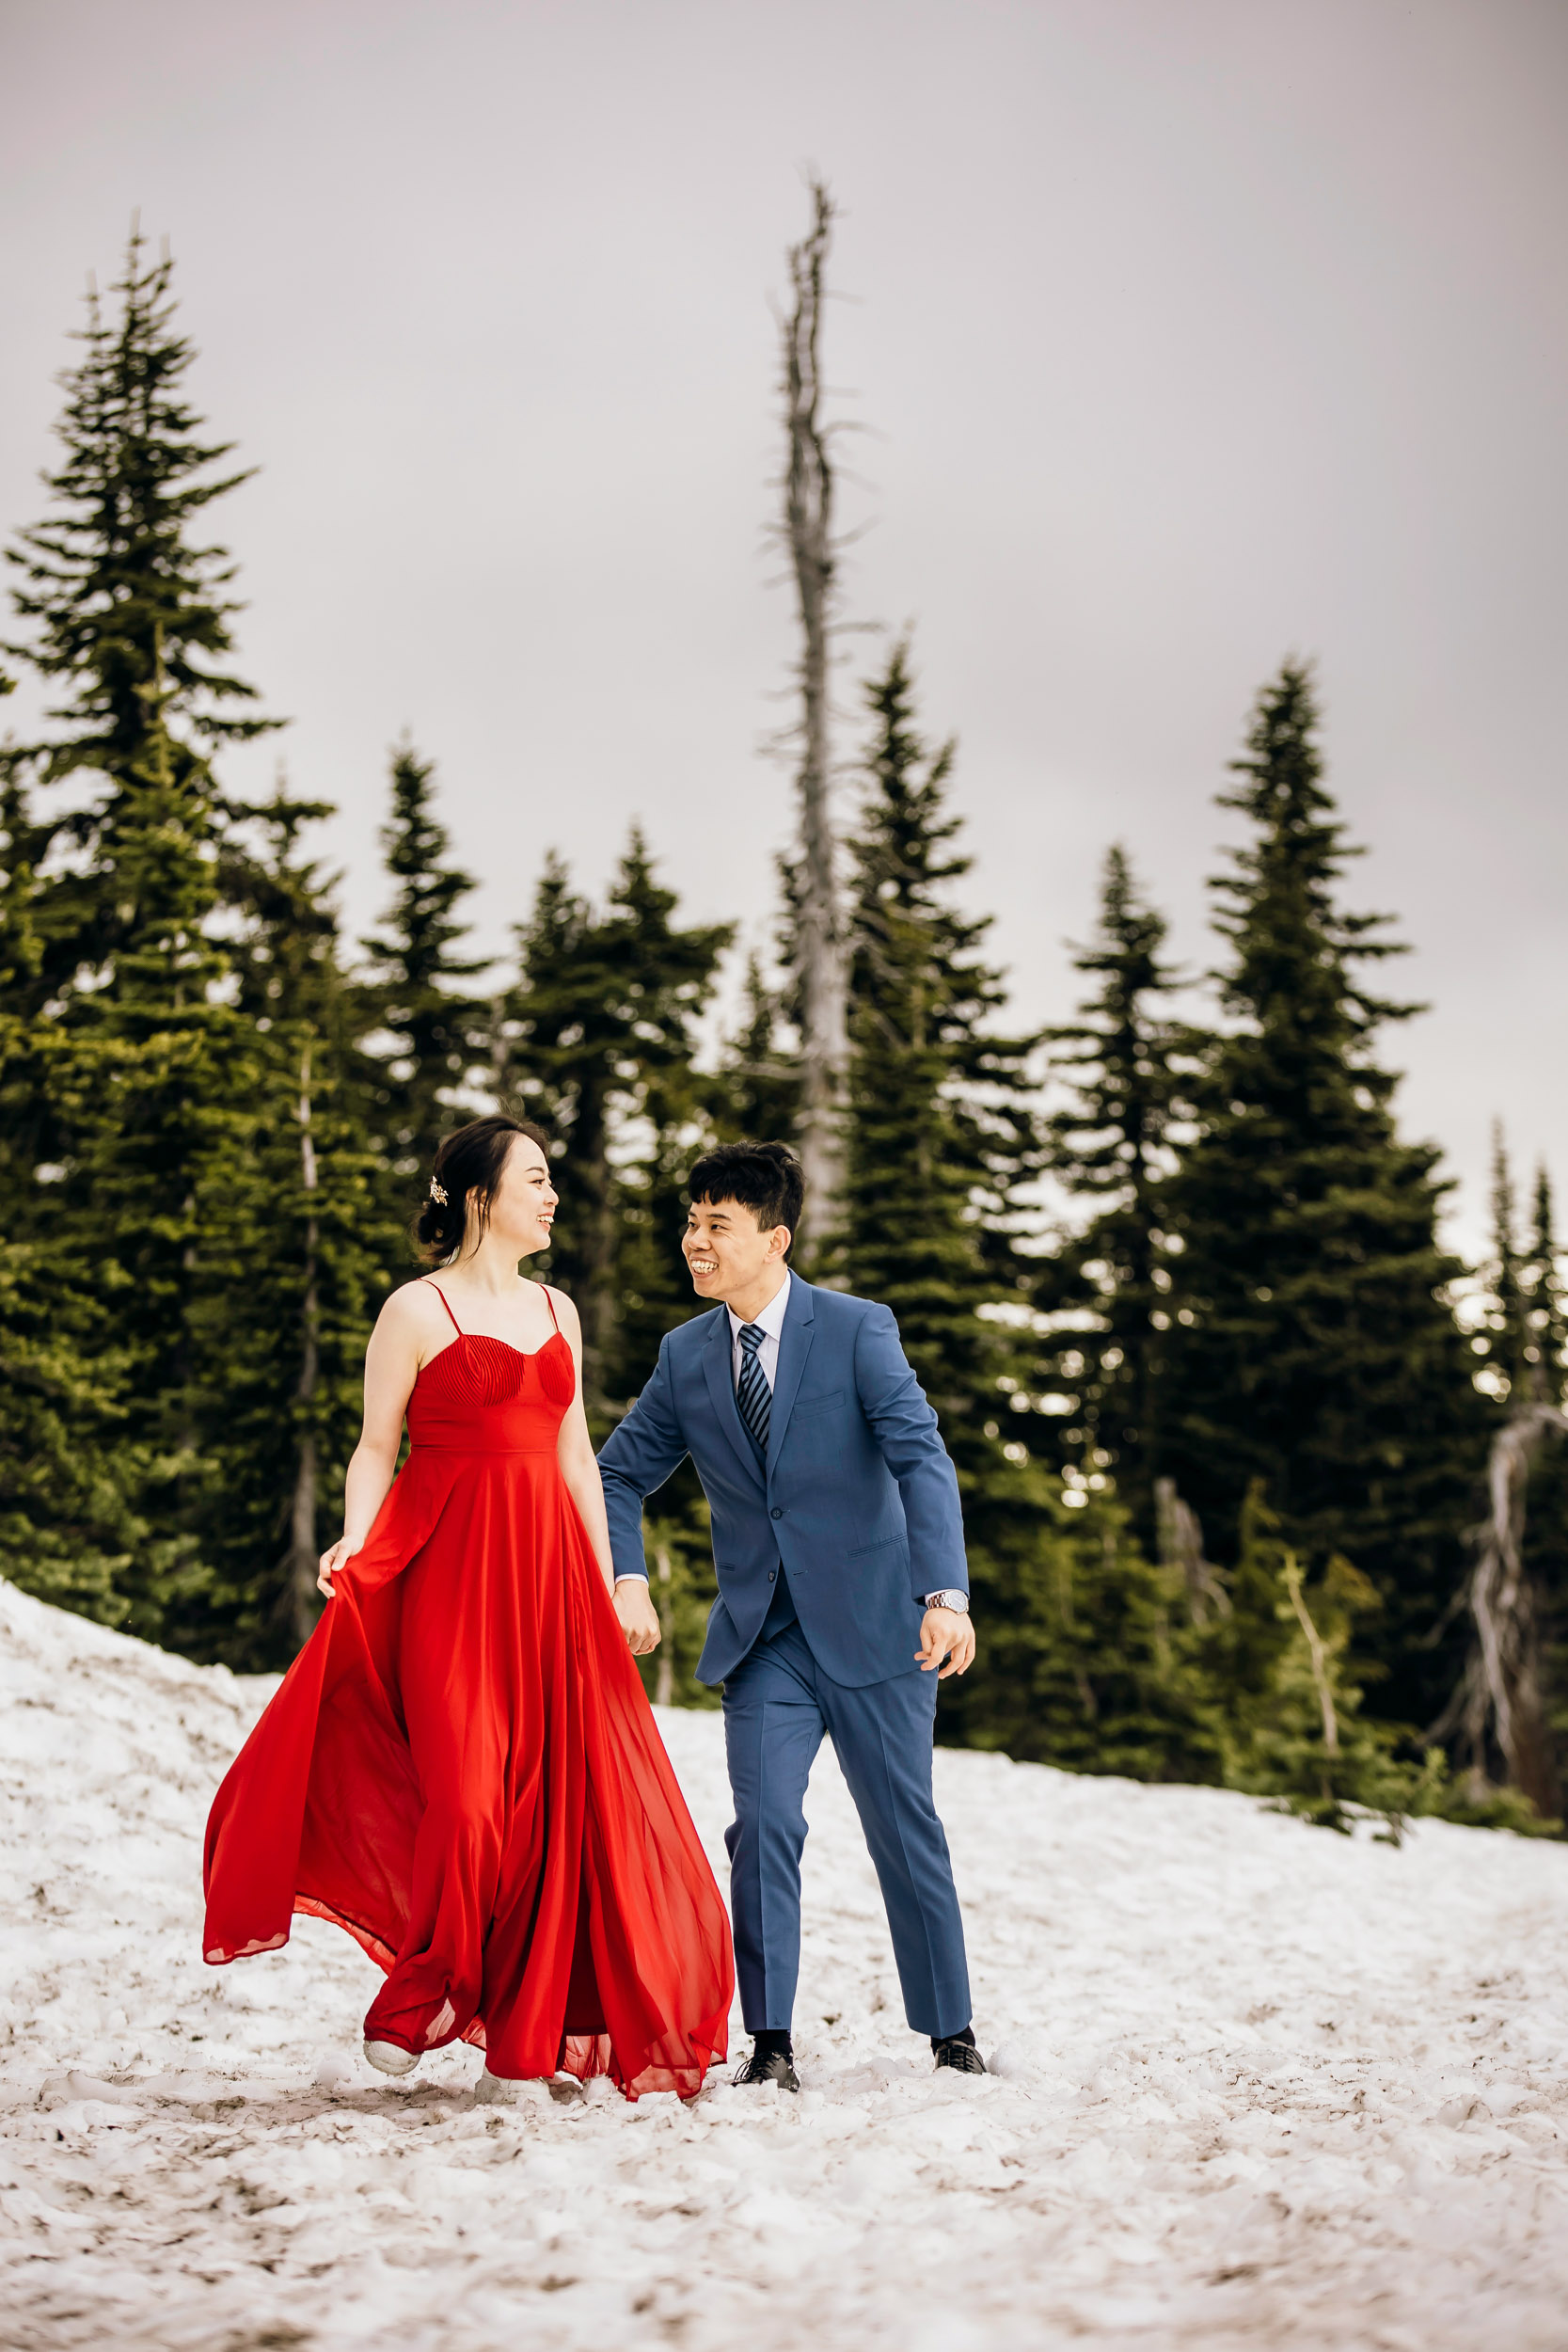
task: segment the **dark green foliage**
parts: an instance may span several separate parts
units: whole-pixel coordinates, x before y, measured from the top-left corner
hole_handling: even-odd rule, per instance
[[[1476,1373],[1476,1386],[1500,1402],[1526,1402],[1534,1384],[1529,1374],[1542,1362],[1539,1348],[1529,1355],[1533,1336],[1528,1324],[1517,1227],[1517,1203],[1501,1122],[1494,1122],[1491,1185],[1492,1257],[1486,1271],[1487,1297],[1481,1325],[1470,1344],[1481,1362]]]
[[[1487,1267],[1481,1330],[1488,1355],[1478,1380],[1513,1412],[1563,1405],[1563,1304],[1551,1184],[1543,1166],[1532,1189],[1528,1232],[1521,1237],[1506,1147],[1499,1128],[1494,1149],[1492,1259]],[[1568,1438],[1544,1434],[1529,1469],[1521,1549],[1538,1630],[1542,1700],[1556,1787],[1568,1787]]]
[[[1176,1262],[1168,1376],[1158,1462],[1197,1511],[1218,1560],[1237,1558],[1243,1499],[1259,1480],[1289,1543],[1312,1573],[1340,1553],[1369,1578],[1382,1604],[1364,1639],[1389,1677],[1378,1698],[1393,1717],[1418,1725],[1433,1719],[1452,1686],[1456,1641],[1437,1637],[1464,1571],[1463,1532],[1473,1513],[1487,1422],[1446,1295],[1460,1268],[1436,1244],[1436,1151],[1399,1141],[1388,1107],[1396,1081],[1371,1055],[1377,1026],[1411,1009],[1375,999],[1353,975],[1357,962],[1393,951],[1374,935],[1382,918],[1343,914],[1335,888],[1350,851],[1323,780],[1309,674],[1289,663],[1259,699],[1229,806],[1246,818],[1249,834],[1214,887],[1231,956],[1221,985],[1230,1029],[1217,1042],[1196,1089],[1202,1131],[1166,1187],[1167,1221],[1186,1246]]]
[[[451,863],[450,834],[435,813],[435,769],[405,741],[392,754],[389,816],[381,839],[388,868],[398,888],[380,932],[363,943],[372,967],[359,992],[372,1076],[370,1115],[386,1162],[389,1198],[405,1198],[409,1178],[426,1174],[442,1135],[479,1112],[474,1091],[487,1073],[489,1006],[465,990],[485,964],[457,952],[469,929],[456,911],[474,887],[472,879]]]
[[[202,1554],[212,1572],[208,1647],[234,1662],[284,1663],[315,1619],[315,1562],[341,1526],[342,1472],[359,1432],[365,1337],[405,1250],[403,1216],[388,1212],[383,1157],[366,1146],[361,1066],[355,1048],[356,998],[342,973],[329,882],[299,849],[302,829],[330,811],[286,798],[281,789],[250,827],[256,841],[229,861],[231,899],[244,920],[231,950],[239,1009],[252,1016],[261,1038],[261,1076],[244,1172],[209,1220],[207,1255],[225,1257],[209,1288],[218,1320],[207,1359],[221,1370],[220,1387],[205,1400],[207,1476],[200,1529]]]
[[[41,949],[40,976],[50,987],[73,984],[81,965],[101,971],[129,942],[148,877],[147,792],[155,787],[202,837],[212,816],[207,756],[217,744],[254,736],[271,723],[251,710],[256,691],[224,664],[232,648],[232,564],[222,548],[192,545],[191,531],[210,504],[247,478],[220,470],[233,445],[208,442],[181,389],[195,351],[174,326],[169,258],[149,266],[139,234],[132,232],[114,326],[90,294],[82,359],[62,379],[67,400],[56,428],[65,461],[46,481],[53,503],[48,520],[22,532],[7,556],[17,574],[12,601],[32,630],[27,644],[10,648],[55,689],[48,739],[7,755],[8,767],[33,763],[49,785],[84,773],[94,781],[88,804],[53,817],[38,837],[73,854],[40,894],[33,916]],[[157,739],[161,769],[150,767],[150,746]]]
[[[167,262],[145,269],[135,239],[113,331],[92,306],[84,359],[69,377],[52,519],[22,537],[17,608],[35,631],[25,656],[56,690],[50,739],[8,755],[5,780],[6,869],[0,913],[0,1126],[11,1275],[2,1318],[24,1407],[15,1425],[30,1467],[8,1476],[8,1547],[64,1597],[199,1656],[286,1657],[295,1627],[277,1621],[288,1517],[303,1431],[345,1380],[341,1364],[302,1388],[306,1298],[314,1292],[318,1360],[359,1356],[367,1315],[362,1282],[334,1286],[329,1229],[358,1265],[375,1221],[353,1185],[336,1207],[337,1154],[318,1136],[318,1200],[302,1204],[301,1077],[310,1054],[315,1094],[332,1093],[344,1042],[334,926],[319,879],[297,861],[293,841],[314,811],[283,800],[255,818],[219,792],[209,763],[214,747],[258,731],[251,690],[220,663],[230,649],[228,557],[191,539],[205,506],[238,482],[178,391],[192,351],[173,330]],[[69,777],[75,787],[67,814],[39,817],[36,797]]]
[[[696,1680],[695,1670],[705,1636],[708,1611],[717,1593],[706,1504],[699,1498],[673,1517],[668,1507],[674,1485],[659,1496],[659,1512],[645,1520],[645,1542],[651,1595],[659,1615],[663,1637],[658,1650],[638,1661],[646,1689],[656,1703],[711,1708],[720,1705],[720,1692]]]
[[[754,954],[747,958],[741,1020],[734,1035],[725,1041],[718,1085],[710,1089],[710,1104],[717,1131],[725,1139],[794,1141],[800,1093],[800,1058],[784,1038],[784,1009],[782,995],[767,984],[759,959]]]
[[[574,889],[560,860],[548,858],[531,920],[519,930],[520,977],[504,1000],[496,1066],[506,1100],[552,1133],[562,1155],[562,1202],[547,1274],[572,1295],[583,1321],[585,1401],[598,1436],[611,1426],[651,1373],[659,1337],[692,1303],[675,1250],[681,1223],[679,1179],[705,1137],[704,1089],[693,1074],[698,1022],[713,993],[717,966],[733,935],[733,926],[680,927],[673,923],[677,896],[657,883],[642,835],[635,828],[601,915]]]
[[[1030,1542],[983,1559],[975,1586],[979,1659],[962,1683],[945,1685],[940,1737],[1073,1770],[1161,1781],[1218,1781],[1224,1754],[1198,1649],[1179,1581],[1149,1562],[1113,1506],[1101,1502],[1076,1514],[1060,1505]]]
[[[1074,955],[1074,968],[1096,983],[1074,1024],[1048,1031],[1054,1069],[1068,1080],[1072,1099],[1047,1121],[1051,1170],[1091,1212],[1088,1224],[1040,1267],[1037,1304],[1062,1340],[1045,1355],[1040,1387],[1059,1410],[1054,1422],[1064,1462],[1109,1474],[1145,1547],[1152,1546],[1156,1525],[1152,1484],[1164,1363],[1165,1295],[1171,1286],[1162,1200],[1173,1130],[1188,1107],[1183,1090],[1201,1042],[1166,1009],[1177,978],[1164,959],[1165,920],[1143,900],[1120,846],[1106,855],[1098,936]]]
[[[866,697],[876,726],[866,764],[868,786],[852,848],[849,1108],[846,1122],[846,1202],[840,1247],[851,1287],[895,1307],[908,1350],[937,1407],[950,1450],[971,1476],[1000,1463],[998,1378],[1010,1356],[1001,1325],[979,1314],[1015,1285],[1009,1243],[1020,1192],[1035,1166],[1027,1063],[1032,1041],[994,1034],[990,1025],[1006,1001],[1002,977],[978,953],[990,921],[966,919],[950,905],[950,889],[971,864],[951,848],[961,823],[945,807],[954,747],[929,753],[916,733],[907,650],[900,645]]]
[[[849,1082],[841,1264],[851,1288],[894,1309],[907,1352],[935,1407],[958,1473],[980,1647],[975,1668],[943,1687],[942,1736],[1033,1757],[1157,1775],[1200,1769],[1212,1748],[1196,1716],[1172,1648],[1164,1582],[1098,1498],[1072,1508],[1022,1437],[1027,1310],[1019,1297],[1034,1281],[1016,1247],[1023,1191],[1039,1164],[1030,1102],[1029,1041],[992,1027],[1006,1002],[1002,977],[980,955],[987,926],[955,911],[950,893],[970,864],[954,847],[960,824],[946,806],[953,747],[929,752],[917,732],[907,649],[900,645],[866,694],[875,727],[866,762],[867,787],[852,849]]]
[[[1560,1256],[1556,1235],[1552,1185],[1544,1164],[1538,1166],[1532,1198],[1532,1223],[1528,1256],[1520,1273],[1529,1328],[1525,1351],[1528,1381],[1544,1402],[1561,1404],[1564,1393],[1564,1376],[1568,1370],[1568,1307],[1565,1302]]]
[[[68,1259],[35,1243],[10,1246],[0,1257],[0,1377],[4,1382],[7,1407],[0,1422],[0,1574],[25,1591],[111,1624],[122,1621],[130,1605],[118,1587],[134,1559],[145,1556],[150,1534],[135,1509],[143,1469],[126,1443],[119,1400],[124,1368],[97,1343],[95,1304],[72,1279]]]

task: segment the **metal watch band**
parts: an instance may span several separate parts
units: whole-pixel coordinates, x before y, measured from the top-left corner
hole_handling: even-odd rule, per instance
[[[958,1613],[969,1613],[969,1596],[958,1589],[943,1589],[929,1593],[926,1597],[926,1607],[944,1608]]]

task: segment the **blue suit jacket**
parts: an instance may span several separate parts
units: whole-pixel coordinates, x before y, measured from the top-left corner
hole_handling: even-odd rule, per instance
[[[912,1671],[926,1591],[969,1586],[958,1485],[932,1410],[902,1350],[895,1318],[887,1307],[807,1284],[793,1275],[777,1362],[766,1467],[760,1464],[735,1404],[730,1321],[722,1305],[666,1336],[651,1380],[599,1454],[616,1575],[644,1574],[641,1505],[689,1454],[709,1502],[718,1588],[696,1676],[714,1684],[732,1673],[755,1642],[776,1588],[772,1576],[782,1562],[803,1634],[825,1673],[844,1686],[860,1687]]]

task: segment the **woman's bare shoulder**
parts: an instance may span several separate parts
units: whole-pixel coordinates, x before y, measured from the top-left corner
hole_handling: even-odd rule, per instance
[[[391,1292],[384,1303],[377,1319],[376,1331],[395,1339],[418,1337],[445,1320],[440,1302],[432,1284],[421,1278],[414,1278],[403,1283]]]

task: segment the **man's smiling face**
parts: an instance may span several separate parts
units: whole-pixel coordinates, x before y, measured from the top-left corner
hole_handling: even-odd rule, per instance
[[[759,1291],[777,1287],[776,1273],[792,1238],[787,1227],[760,1228],[753,1211],[734,1200],[702,1201],[692,1202],[681,1245],[698,1296],[712,1300],[749,1298]]]

